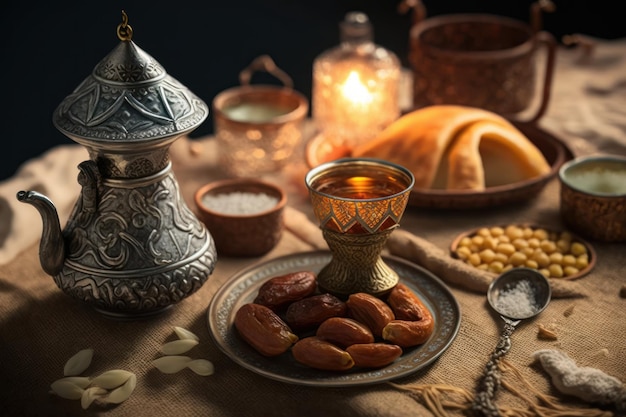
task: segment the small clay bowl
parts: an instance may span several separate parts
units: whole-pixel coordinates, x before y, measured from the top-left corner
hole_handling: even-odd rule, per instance
[[[284,227],[284,217],[283,213],[287,200],[285,192],[275,184],[251,178],[220,180],[207,184],[198,189],[195,194],[195,201],[198,211],[198,217],[207,227],[215,242],[218,256],[250,257],[263,255],[275,247],[282,235]]]
[[[450,246],[450,253],[453,258],[461,259],[457,251],[463,239],[467,237],[471,238],[480,234],[481,229],[491,229],[495,227],[505,229],[509,226],[515,226],[522,229],[531,229],[533,232],[539,229],[545,230],[550,235],[561,235],[564,231],[542,225],[532,224],[513,224],[509,225],[504,225],[486,226],[469,230],[458,235],[452,242]],[[554,279],[573,280],[581,278],[589,273],[595,266],[597,258],[596,252],[594,248],[588,241],[573,233],[567,231],[570,236],[572,242],[576,242],[582,244],[586,249],[588,258],[586,267],[581,269],[577,273]],[[529,267],[535,269],[527,265],[518,265]],[[499,274],[494,272],[494,275]]]
[[[559,179],[561,187],[560,198],[560,210],[563,221],[568,227],[589,239],[604,242],[626,242],[626,157],[610,155],[598,155],[577,158],[564,164],[559,171]]]

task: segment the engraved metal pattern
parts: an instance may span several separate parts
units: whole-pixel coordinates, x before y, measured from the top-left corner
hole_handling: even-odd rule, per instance
[[[385,294],[398,283],[398,276],[381,258],[382,249],[391,232],[397,227],[407,205],[414,179],[411,173],[403,167],[382,160],[364,159],[345,159],[324,164],[311,170],[306,177],[314,212],[320,223],[324,238],[333,254],[333,258],[329,265],[320,272],[318,282],[321,288],[337,296],[344,298],[353,293],[364,292],[378,296]],[[372,195],[377,197],[367,198],[348,198],[331,194],[326,186],[327,178],[355,178],[370,176],[377,178],[359,188],[360,195]],[[389,189],[389,183],[404,185],[400,192],[394,189],[395,193],[382,196],[372,193],[378,188]]]
[[[337,199],[327,195],[312,193],[311,197],[315,215],[319,219],[320,224],[342,232],[354,232],[359,225],[366,233],[376,233],[383,225],[387,227],[398,224],[408,202],[409,196],[409,191],[383,200],[353,200]]]
[[[97,202],[90,202],[90,186],[84,185],[75,210],[78,216],[69,221],[65,231],[66,242],[70,248],[67,259],[73,263],[89,269],[101,270],[104,276],[116,270],[123,270],[126,275],[133,275],[135,271],[147,268],[167,268],[194,255],[197,250],[204,246],[207,239],[207,230],[184,203],[171,170],[167,169],[161,180],[130,183],[126,182],[101,181],[97,187]],[[85,207],[97,204],[97,211],[87,218]]]
[[[476,395],[471,408],[482,416],[497,417],[501,415],[495,403],[497,393],[501,385],[501,377],[499,366],[501,358],[508,353],[511,347],[511,335],[521,320],[531,318],[537,315],[548,306],[551,296],[551,288],[548,279],[536,270],[523,267],[518,267],[507,271],[498,276],[490,285],[487,291],[488,302],[495,311],[499,313],[504,323],[504,327],[497,345],[490,357],[477,388]],[[498,301],[501,293],[515,286],[522,280],[526,281],[533,290],[529,295],[533,297],[531,311],[511,312],[501,306]]]
[[[94,183],[88,179],[89,173],[96,169],[92,161],[82,163],[79,181],[83,187],[72,216],[64,232],[68,252],[63,270],[54,277],[59,288],[75,298],[92,304],[104,312],[144,314],[179,301],[199,288],[212,272],[216,261],[215,246],[212,238],[204,226],[186,205],[180,194],[178,185],[169,167],[158,175],[131,182],[127,181],[101,180]]]
[[[197,259],[184,263],[177,268],[133,277],[115,276],[108,276],[103,272],[94,274],[74,269],[70,263],[66,263],[62,272],[54,277],[54,281],[61,290],[73,298],[87,303],[102,313],[117,318],[133,318],[157,314],[197,291],[203,285],[214,270],[216,259],[214,242],[208,238],[205,247],[201,248],[196,255]]]
[[[163,68],[150,56],[131,41],[123,41],[95,67],[92,73],[58,106],[53,115],[53,122],[58,129],[68,136],[88,146],[89,142],[132,142],[177,136],[193,129],[205,120],[208,115],[208,108],[206,104],[175,79],[167,74]]]
[[[384,261],[399,275],[402,282],[421,298],[432,313],[435,326],[432,336],[422,345],[404,350],[403,355],[391,364],[379,369],[368,369],[358,368],[345,372],[322,371],[301,366],[288,354],[270,358],[263,357],[241,339],[234,328],[232,321],[236,310],[254,299],[261,285],[272,277],[298,271],[307,270],[317,273],[331,261],[331,251],[316,251],[288,255],[270,260],[241,271],[232,277],[216,292],[207,311],[207,319],[210,333],[216,345],[237,364],[262,376],[287,383],[308,386],[332,387],[355,386],[375,384],[410,375],[429,366],[450,346],[458,333],[461,321],[461,312],[455,297],[440,279],[425,269],[395,257],[384,257]]]
[[[61,232],[55,207],[51,201],[39,193],[21,191],[17,198],[35,206],[41,213],[44,223],[40,251],[40,260],[46,272],[53,276],[58,287],[69,295],[94,307],[103,313],[116,318],[132,318],[152,315],[163,310],[199,289],[212,273],[216,260],[216,247],[211,235],[184,202],[171,169],[168,150],[176,138],[198,126],[208,116],[208,106],[171,76],[150,56],[132,42],[132,29],[127,24],[127,16],[123,13],[123,24],[118,27],[121,42],[66,99],[59,104],[53,115],[53,123],[64,134],[87,148],[90,159],[79,164],[78,182],[83,187],[65,228]]]
[[[504,328],[498,343],[489,360],[485,367],[484,374],[478,386],[478,389],[472,407],[473,410],[481,415],[495,417],[502,416],[494,402],[498,391],[501,385],[501,374],[499,368],[500,359],[511,349],[511,342],[510,338],[515,328],[520,322],[520,320],[512,320],[502,317],[505,322]]]
[[[361,235],[338,233],[323,229],[323,235],[333,255],[331,262],[320,271],[317,278],[320,288],[337,296],[344,298],[353,293],[362,292],[380,296],[388,292],[398,283],[399,277],[383,260],[380,254],[393,229],[388,229],[379,233],[368,235]]]

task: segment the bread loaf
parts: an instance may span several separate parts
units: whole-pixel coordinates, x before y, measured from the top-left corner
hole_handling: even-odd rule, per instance
[[[435,105],[416,110],[403,116],[390,125],[374,139],[356,147],[351,154],[355,157],[370,157],[384,159],[404,166],[415,175],[415,188],[427,189],[440,188],[455,190],[483,190],[488,187],[512,183],[542,175],[550,171],[550,166],[541,152],[527,137],[506,119],[492,112],[472,107],[453,105]]]

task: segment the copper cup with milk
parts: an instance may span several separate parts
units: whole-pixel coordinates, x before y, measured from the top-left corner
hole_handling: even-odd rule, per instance
[[[291,161],[294,153],[303,140],[303,128],[309,105],[304,95],[293,89],[291,80],[287,75],[274,65],[269,57],[263,56],[256,60],[240,74],[241,85],[221,92],[213,99],[213,111],[215,134],[218,144],[219,163],[226,174],[235,177],[255,176],[279,172]],[[284,85],[249,85],[251,73],[260,67],[281,79]]]

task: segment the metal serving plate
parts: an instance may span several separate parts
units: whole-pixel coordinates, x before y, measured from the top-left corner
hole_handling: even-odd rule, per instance
[[[331,260],[330,251],[315,251],[284,256],[251,267],[236,274],[219,289],[213,298],[207,310],[207,318],[210,334],[219,348],[236,363],[262,376],[287,383],[311,386],[333,387],[362,385],[379,383],[411,374],[433,363],[451,344],[459,330],[461,317],[460,308],[457,301],[446,285],[437,277],[425,269],[397,257],[385,256],[384,261],[399,274],[401,281],[419,296],[432,313],[435,323],[434,333],[427,342],[419,346],[405,350],[402,356],[386,367],[378,369],[355,368],[345,372],[332,372],[313,369],[297,363],[289,352],[273,358],[268,358],[261,355],[240,338],[233,324],[236,311],[244,304],[253,301],[261,285],[272,277],[298,271],[309,270],[317,273]]]

